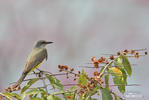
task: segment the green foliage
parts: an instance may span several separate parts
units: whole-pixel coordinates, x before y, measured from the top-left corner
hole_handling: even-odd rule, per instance
[[[27,95],[32,95],[35,94],[33,95],[38,94],[41,92],[39,89],[35,88],[36,89],[32,89],[25,93]]]
[[[50,95],[48,97],[47,95],[47,100],[61,100],[58,96]]]
[[[86,72],[85,74],[84,69],[82,69],[82,71],[78,80],[78,83],[83,84],[81,85],[87,86],[88,84],[87,83],[88,81],[86,77]]]
[[[40,97],[34,97],[29,100],[45,100],[40,98]]]
[[[102,91],[102,100],[113,100],[112,96],[109,90],[110,89],[104,88],[100,91]]]
[[[109,88],[109,75],[110,77],[109,73],[105,75],[105,82],[106,88]]]
[[[115,85],[118,85],[118,88],[121,93],[124,94],[125,90],[125,84],[123,82],[123,78],[120,76],[116,75],[113,79]]]
[[[31,79],[27,84],[28,85],[24,86],[22,90],[21,89],[21,94],[26,91],[29,87],[37,81],[40,79],[36,78],[35,79]]]
[[[16,93],[4,92],[2,93],[0,93],[0,94],[4,96],[8,99],[13,100],[12,97],[18,100],[21,100],[21,96],[20,95]]]
[[[115,85],[119,85],[118,86],[119,91],[123,94],[125,93],[125,85],[127,85],[127,73],[130,77],[131,76],[132,70],[129,62],[126,56],[125,56],[121,54],[121,55],[114,60],[114,66],[120,66],[120,71],[122,72],[122,76],[121,74],[117,74],[112,72],[113,80]]]
[[[120,96],[119,96],[115,93],[113,93],[115,100],[122,100]]]
[[[70,77],[74,79],[74,81],[76,80],[78,81],[74,82],[74,85],[67,89],[64,89],[64,86],[66,86],[62,84],[60,80],[53,76],[56,76],[54,75],[48,74],[46,70],[44,74],[45,77],[39,78],[34,78],[29,81],[21,90],[20,94],[11,92],[1,92],[0,95],[5,96],[7,99],[12,100],[14,99],[19,100],[23,100],[27,97],[31,100],[99,100],[99,98],[94,98],[94,96],[102,96],[102,100],[124,100],[109,88],[112,86],[117,86],[118,90],[123,94],[126,92],[125,88],[127,84],[127,76],[131,76],[132,72],[131,66],[127,56],[126,56],[122,54],[118,54],[120,55],[115,57],[111,56],[112,59],[110,60],[103,57],[97,60],[92,58],[93,64],[106,64],[102,67],[99,67],[97,72],[96,70],[91,77],[82,69],[82,72],[78,71],[78,73],[73,72],[74,69],[71,69],[67,66],[59,66],[60,72],[64,70],[66,73],[66,77],[68,74],[75,75]],[[33,88],[30,87],[35,84],[38,80],[49,80],[42,83],[46,83],[41,87],[37,87]],[[113,80],[114,85],[111,85],[109,80]],[[52,86],[52,89],[46,87],[51,86]]]
[[[74,86],[68,89],[69,92],[65,93],[63,96],[66,100],[73,100],[74,96],[75,96],[74,92],[76,88],[76,86]],[[71,97],[72,98],[67,98],[67,97]]]
[[[123,94],[124,94],[125,90],[125,85],[127,85],[127,77],[126,73],[122,67],[120,70],[122,73],[122,75],[114,73],[111,71],[113,73],[111,73],[113,77],[113,80],[114,84],[118,86],[119,91]]]
[[[64,86],[59,82],[61,81],[55,78],[51,75],[47,74],[45,74],[53,88],[56,88],[60,90],[64,90],[63,89]]]
[[[132,72],[131,66],[129,61],[127,57],[124,55],[122,54],[114,60],[114,64],[115,66],[119,66],[124,69],[129,76],[131,76]]]
[[[111,90],[110,92],[109,83],[110,72],[113,77],[114,84],[117,85],[120,92],[123,93],[125,92],[125,86],[127,83],[127,78],[126,71],[124,67],[121,67],[120,70],[122,73],[122,75],[120,75],[116,73],[112,73],[112,70],[108,69],[107,68],[107,72],[104,76],[105,80],[105,88],[104,88],[99,84],[100,85],[93,87],[95,88],[88,87],[89,83],[90,83],[87,77],[87,75],[84,71],[83,69],[79,76],[78,80],[78,84],[79,84],[83,87],[78,87],[77,85],[70,88],[66,90],[63,89],[64,85],[56,78],[49,74],[45,74],[46,78],[49,80],[50,84],[53,88],[59,90],[49,94],[44,88],[34,88],[30,89],[30,88],[33,84],[39,80],[38,78],[31,79],[27,84],[27,85],[23,87],[20,94],[14,93],[4,92],[0,94],[6,97],[11,100],[14,98],[18,100],[24,100],[27,96],[31,99],[29,100],[63,100],[62,97],[66,100],[98,100],[98,99],[91,97],[97,94],[100,95],[100,90],[102,95],[102,100],[113,100]],[[120,100],[120,97],[116,94],[114,93],[115,100]],[[119,61],[118,63],[120,66],[120,64],[122,65]],[[117,60],[115,60],[115,63],[117,63]],[[104,66],[101,70],[103,71]],[[123,85],[118,85],[121,84]],[[61,95],[60,97],[58,96]],[[85,89],[84,87],[85,85]],[[111,65],[110,66],[111,68]],[[77,91],[79,92],[76,92]],[[82,91],[84,92],[81,92]]]
[[[27,85],[23,87],[20,94],[14,93],[4,92],[0,94],[3,95],[9,99],[12,100],[14,98],[18,100],[24,100],[27,96],[31,99],[29,100],[64,100],[60,97],[64,96],[62,97],[66,100],[98,100],[98,99],[91,97],[97,94],[101,95],[100,94],[100,90],[102,95],[102,100],[113,100],[112,95],[111,91],[110,93],[109,82],[109,78],[111,70],[107,70],[108,73],[104,75],[105,81],[105,88],[104,88],[100,85],[97,86],[90,90],[90,88],[81,88],[80,91],[84,91],[84,93],[78,92],[77,93],[74,91],[78,91],[80,87],[78,89],[78,86],[73,86],[70,88],[66,90],[63,89],[64,85],[59,82],[61,81],[49,74],[45,74],[46,77],[49,81],[51,85],[54,89],[58,89],[58,91],[54,92],[49,94],[45,89],[39,88],[34,88],[30,89],[30,88],[33,84],[39,80],[38,78],[31,79],[27,84]],[[115,73],[112,73],[114,84],[124,84],[122,85],[118,85],[118,88],[121,93],[124,93],[125,91],[125,85],[127,82],[127,76],[125,71],[124,68],[119,69],[122,71],[123,75],[119,75]],[[82,70],[78,79],[78,84],[80,84],[87,87],[89,85],[88,83],[87,74],[85,73],[83,69]],[[120,97],[115,94],[113,94],[115,98],[115,100],[120,100]],[[63,96],[59,97],[60,93]]]

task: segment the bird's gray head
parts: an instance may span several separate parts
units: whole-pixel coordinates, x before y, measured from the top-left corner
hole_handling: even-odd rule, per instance
[[[44,40],[40,40],[36,42],[35,43],[34,49],[35,48],[42,48],[46,46],[48,44],[50,44],[54,42],[49,42]]]

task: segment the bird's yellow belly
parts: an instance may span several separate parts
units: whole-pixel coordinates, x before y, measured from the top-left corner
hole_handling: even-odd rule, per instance
[[[31,70],[29,73],[30,73],[40,66],[40,64],[43,62],[40,63],[32,69]]]

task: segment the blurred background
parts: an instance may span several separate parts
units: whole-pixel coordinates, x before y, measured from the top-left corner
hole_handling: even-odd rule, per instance
[[[27,57],[30,52],[35,41],[43,39],[55,42],[47,47],[49,56],[47,62],[46,62],[40,66],[40,69],[46,70],[57,73],[58,71],[57,64],[72,66],[84,65],[89,62],[92,55],[93,56],[100,57],[104,53],[115,53],[120,50],[127,49],[131,49],[148,48],[149,38],[149,0],[0,0],[0,91],[4,89],[11,82],[17,81],[23,70],[26,62]],[[137,66],[133,66],[133,73],[131,79],[130,77],[128,83],[132,84],[135,83],[142,85],[138,87],[127,87],[127,92],[140,92],[138,93],[144,97],[138,100],[146,100],[149,98],[148,91],[149,86],[148,73],[149,67],[147,66],[149,57],[147,55],[146,57],[142,57],[137,60],[133,58],[133,63],[137,63]]]

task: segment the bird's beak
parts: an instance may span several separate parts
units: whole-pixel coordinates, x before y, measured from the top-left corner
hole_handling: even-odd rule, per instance
[[[52,42],[46,42],[46,44],[50,44],[54,42]]]

